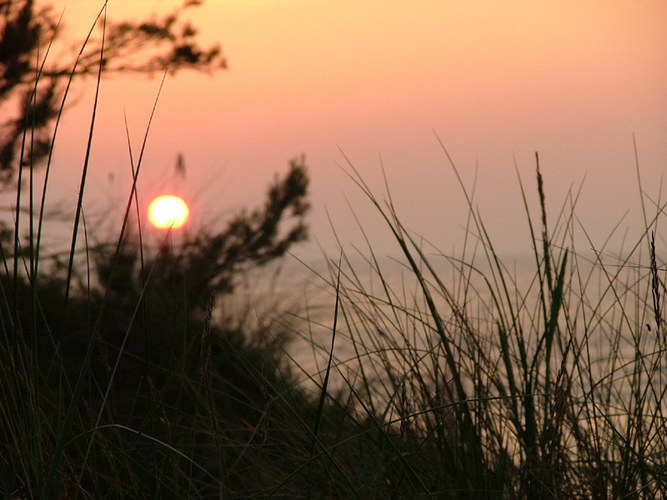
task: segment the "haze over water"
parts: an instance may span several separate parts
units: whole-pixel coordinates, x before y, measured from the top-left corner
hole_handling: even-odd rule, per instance
[[[332,255],[337,254],[327,211],[344,245],[363,243],[348,201],[380,253],[395,254],[397,249],[369,203],[344,173],[347,156],[379,197],[383,195],[382,167],[403,224],[447,252],[460,250],[468,206],[437,137],[445,145],[469,190],[477,177],[475,201],[499,250],[514,256],[530,249],[516,168],[535,207],[534,153],[539,150],[549,206],[555,218],[568,190],[585,180],[577,214],[596,245],[601,245],[616,223],[629,211],[621,226],[639,235],[641,218],[633,145],[636,136],[643,186],[656,201],[667,154],[667,2],[552,1],[414,1],[210,0],[187,16],[200,29],[202,44],[220,42],[230,67],[212,76],[184,73],[167,79],[157,107],[144,160],[140,194],[147,204],[157,185],[179,190],[189,198],[193,228],[223,219],[232,211],[260,204],[269,181],[286,170],[288,160],[303,153],[311,170],[313,210],[309,217],[313,242],[296,253],[319,256],[318,242]],[[99,207],[125,199],[130,177],[124,116],[128,119],[133,146],[138,149],[159,87],[159,79],[116,77],[103,80],[93,151],[89,201]],[[79,102],[68,110],[56,146],[57,190],[64,195],[75,192],[84,154],[93,92],[89,82],[74,89]],[[70,0],[53,2],[57,11],[65,6],[64,20],[72,40],[87,32],[102,2]],[[180,2],[110,0],[108,14],[113,19],[144,17],[151,12],[167,13]],[[183,153],[188,173],[184,181],[172,177],[178,153]]]

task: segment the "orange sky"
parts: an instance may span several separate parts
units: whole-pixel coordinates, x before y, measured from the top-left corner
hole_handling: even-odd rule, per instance
[[[578,214],[599,245],[626,211],[639,217],[632,134],[636,134],[645,185],[656,199],[667,156],[667,1],[519,1],[271,0],[210,0],[190,14],[205,43],[220,41],[230,68],[214,77],[184,73],[167,80],[150,134],[142,187],[147,199],[159,178],[172,173],[178,152],[185,154],[187,180],[168,182],[193,199],[192,224],[205,224],[234,210],[261,202],[264,191],[276,172],[284,172],[289,159],[304,152],[311,170],[314,213],[310,217],[313,236],[331,250],[333,241],[326,214],[327,209],[344,241],[360,242],[346,199],[387,253],[395,253],[369,205],[337,165],[344,165],[343,151],[380,195],[383,163],[394,199],[406,225],[448,251],[460,249],[466,212],[465,200],[433,132],[438,135],[449,150],[465,182],[471,185],[478,169],[477,203],[498,246],[511,254],[527,250],[528,238],[513,158],[534,201],[534,152],[539,150],[550,205],[555,215],[569,188],[586,178]],[[99,206],[124,197],[129,168],[124,126],[126,113],[134,145],[140,143],[160,79],[114,78],[104,81],[94,147],[90,202]],[[68,112],[55,156],[64,172],[57,180],[62,196],[75,191],[86,139],[92,89],[79,85],[76,95],[80,102]],[[54,1],[59,8],[66,4],[65,24],[76,33],[85,33],[99,6],[92,0]],[[109,0],[109,15],[115,19],[168,10],[179,2]],[[116,181],[111,186],[107,178],[112,170]]]

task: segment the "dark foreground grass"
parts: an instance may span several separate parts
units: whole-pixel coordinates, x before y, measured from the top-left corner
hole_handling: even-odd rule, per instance
[[[385,203],[374,195],[350,163],[351,177],[384,218],[402,253],[400,279],[394,271],[384,272],[371,242],[363,255],[373,277],[360,275],[345,254],[343,269],[332,265],[332,273],[342,273],[339,301],[345,334],[355,353],[337,359],[335,365],[354,402],[355,411],[371,420],[385,440],[392,456],[382,472],[393,493],[414,494],[451,498],[660,498],[667,492],[665,331],[661,305],[665,294],[664,267],[656,252],[656,231],[665,206],[655,205],[652,218],[644,207],[645,230],[611,265],[604,261],[605,248],[592,251],[592,261],[578,251],[574,195],[562,206],[554,225],[549,225],[539,159],[536,168],[538,211],[534,218],[521,184],[534,264],[523,264],[519,272],[505,265],[495,250],[488,231],[462,183],[471,210],[461,256],[448,256],[414,238],[401,223],[387,191]],[[584,230],[585,249],[593,247]]]
[[[644,232],[611,266],[603,258],[607,248],[598,248],[592,262],[583,258],[576,230],[575,195],[562,206],[555,220],[549,218],[539,164],[536,172],[539,207],[535,216],[521,185],[533,262],[518,275],[502,262],[465,186],[470,212],[462,255],[448,256],[417,241],[402,225],[389,196],[381,203],[351,167],[352,177],[385,220],[402,254],[402,278],[384,271],[371,241],[364,256],[372,271],[373,288],[344,252],[332,264],[326,282],[335,298],[327,317],[322,370],[313,372],[289,362],[282,345],[290,336],[299,335],[319,346],[307,332],[317,329],[314,321],[298,330],[286,314],[255,315],[257,305],[225,315],[210,297],[193,296],[189,291],[210,269],[200,265],[175,274],[202,240],[150,249],[141,239],[141,224],[135,221],[136,187],[148,131],[140,154],[129,165],[134,180],[119,233],[109,245],[94,249],[87,245],[83,205],[89,154],[83,166],[68,258],[61,269],[40,253],[50,164],[42,193],[35,191],[28,153],[18,164],[19,176],[27,176],[28,190],[16,190],[14,225],[12,235],[3,240],[0,281],[0,495],[7,498],[421,498],[660,498],[667,489],[665,398],[664,266],[656,249],[658,222],[665,208],[657,203],[652,217],[645,208]],[[89,153],[94,135],[94,108],[89,129]],[[298,379],[305,372],[309,387]]]

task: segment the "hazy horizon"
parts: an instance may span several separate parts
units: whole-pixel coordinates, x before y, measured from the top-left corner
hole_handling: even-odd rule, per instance
[[[263,1],[208,1],[187,15],[200,30],[203,45],[220,42],[230,67],[212,76],[184,73],[166,79],[150,133],[139,193],[146,205],[160,184],[181,192],[191,205],[193,230],[233,211],[262,203],[266,188],[276,174],[285,172],[289,159],[304,154],[310,168],[313,210],[309,217],[313,244],[303,248],[303,256],[318,253],[317,242],[335,254],[335,242],[328,221],[329,215],[345,245],[363,243],[348,202],[381,252],[396,253],[391,239],[368,202],[343,171],[347,156],[379,197],[384,197],[383,169],[403,223],[445,252],[461,250],[468,206],[438,139],[445,145],[469,190],[477,178],[475,201],[499,250],[518,255],[530,248],[516,170],[520,173],[531,203],[535,206],[534,153],[539,151],[550,213],[555,219],[570,187],[576,192],[585,177],[578,213],[596,248],[629,210],[620,227],[633,229],[641,216],[632,137],[636,136],[643,187],[656,201],[667,154],[667,74],[665,67],[667,3],[486,1],[471,3],[418,1],[316,2],[301,0]],[[133,146],[139,147],[161,79],[113,77],[103,80],[94,143],[87,203],[100,207],[126,197],[130,176],[124,118],[127,114]],[[83,159],[93,93],[89,81],[74,88],[76,103],[68,108],[56,145],[54,184],[59,197],[75,193]],[[102,3],[81,0],[53,1],[57,12],[64,7],[64,20],[70,41],[87,31]],[[111,0],[108,13],[112,19],[167,13],[180,2]],[[183,153],[188,174],[183,181],[171,176],[179,153]]]

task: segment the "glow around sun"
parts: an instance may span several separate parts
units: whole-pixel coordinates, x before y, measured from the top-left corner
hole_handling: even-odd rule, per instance
[[[183,226],[186,222],[189,215],[189,208],[183,199],[173,195],[164,195],[156,198],[151,202],[148,208],[148,217],[150,222],[158,229],[177,229]]]

